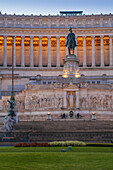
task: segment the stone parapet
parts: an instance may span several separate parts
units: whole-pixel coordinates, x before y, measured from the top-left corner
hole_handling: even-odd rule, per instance
[[[79,16],[61,16],[57,15],[52,16],[52,15],[45,16],[39,15],[40,16],[34,15],[29,15],[31,16],[25,15],[12,15],[4,14],[0,13],[0,26],[4,27],[23,28],[68,28],[70,24],[72,28],[81,28],[88,27],[86,28],[101,27],[112,27],[113,25],[113,14],[107,14],[93,15],[95,14],[89,15],[84,15],[86,14]]]

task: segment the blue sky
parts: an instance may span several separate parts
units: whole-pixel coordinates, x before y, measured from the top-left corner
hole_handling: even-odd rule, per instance
[[[49,15],[47,14],[55,15],[59,14],[59,11],[63,10],[82,10],[84,14],[102,14],[100,13],[107,14],[112,13],[113,15],[113,0],[0,0],[0,10],[3,14],[7,13],[8,14],[26,14],[30,15],[31,14],[38,15],[42,14],[43,15]]]

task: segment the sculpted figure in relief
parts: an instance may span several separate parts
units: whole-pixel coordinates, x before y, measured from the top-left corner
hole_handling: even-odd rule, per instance
[[[70,107],[72,108],[74,105],[74,97],[72,93],[72,91],[70,95],[69,94],[69,99]]]
[[[38,110],[42,108],[58,108],[62,107],[63,102],[62,98],[64,98],[60,95],[55,94],[57,95],[44,95],[42,94],[40,95],[36,94],[38,95],[33,95],[33,96],[29,98],[30,97],[26,98],[26,108],[27,110],[31,110],[32,109],[34,111]]]
[[[88,97],[90,98],[83,97],[80,99],[81,107],[83,108],[87,108],[88,106],[88,102],[89,104],[89,108],[92,109],[90,108],[99,109],[103,109],[101,110],[105,109],[103,110],[112,109],[113,106],[112,101],[113,100],[111,95],[103,95],[95,96],[91,95],[91,96]]]

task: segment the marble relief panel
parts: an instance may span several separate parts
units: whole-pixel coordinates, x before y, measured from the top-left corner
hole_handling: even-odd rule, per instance
[[[86,97],[85,96],[80,98],[80,107],[83,109],[92,109],[105,110],[109,110],[113,109],[113,96],[111,95],[90,95]]]
[[[25,110],[30,110],[35,111],[50,108],[58,108],[58,109],[62,107],[63,105],[63,96],[61,94],[57,94],[51,93],[50,94],[46,93],[40,94],[42,93],[32,93],[31,95],[27,95],[25,101]]]

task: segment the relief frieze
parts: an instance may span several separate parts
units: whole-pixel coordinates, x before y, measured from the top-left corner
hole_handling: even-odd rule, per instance
[[[57,108],[61,108],[63,105],[63,96],[58,94],[44,95],[36,95],[38,94],[34,95],[36,94],[32,95],[31,97],[26,97],[25,104],[25,108],[26,110],[30,110],[35,111],[48,108],[54,108],[52,109]]]
[[[93,109],[105,110],[109,110],[113,109],[113,99],[112,95],[88,95],[90,96],[86,97],[85,96],[81,98],[80,99],[80,107],[83,109],[90,109],[88,110]]]

